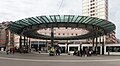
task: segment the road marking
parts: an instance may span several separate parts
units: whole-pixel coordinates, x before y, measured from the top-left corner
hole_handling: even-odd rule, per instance
[[[120,61],[120,59],[112,59],[100,60],[41,60],[29,59],[25,59],[13,58],[0,57],[0,59],[11,60],[17,61],[15,60],[20,61],[30,61],[37,62],[35,61],[40,62],[103,62],[116,61]]]

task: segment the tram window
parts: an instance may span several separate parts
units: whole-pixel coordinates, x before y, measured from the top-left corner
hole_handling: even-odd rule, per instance
[[[78,48],[79,47],[71,47],[70,46],[69,51],[75,51],[76,50],[77,52]]]
[[[89,47],[89,50],[92,50],[93,48],[94,47]]]
[[[86,48],[89,48],[87,47],[83,47],[83,51],[85,51]]]
[[[106,52],[108,52],[108,50],[111,52],[120,52],[120,46],[107,46],[106,48]]]

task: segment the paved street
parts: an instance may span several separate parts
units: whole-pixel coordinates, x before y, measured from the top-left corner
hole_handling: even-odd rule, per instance
[[[59,56],[48,56],[48,54],[20,54],[18,53],[6,55],[6,53],[2,52],[0,52],[0,66],[120,66],[120,56],[99,56],[85,57],[81,57],[69,55],[64,55],[66,54]]]

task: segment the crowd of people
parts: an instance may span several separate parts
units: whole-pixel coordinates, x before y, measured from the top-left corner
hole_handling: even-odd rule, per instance
[[[51,47],[49,51],[49,54],[50,56],[53,55],[51,56],[56,55],[60,55],[61,53],[61,49],[59,47],[53,48],[55,47]]]
[[[91,49],[85,48],[84,50],[80,49],[80,51],[76,50],[74,50],[73,56],[82,56],[80,57],[85,56],[91,56],[96,54],[96,52]],[[49,55],[52,56],[56,55],[60,55],[62,50],[60,47],[51,47],[49,50]],[[26,51],[24,47],[21,51],[18,47],[18,49],[15,47],[11,47],[13,48],[7,48],[6,51],[7,54],[14,54],[16,52],[23,53],[21,52],[26,53]],[[39,53],[40,53],[40,52],[39,51]]]
[[[87,49],[83,50],[82,49],[79,51],[74,50],[73,56],[82,56],[80,57],[85,56],[87,56],[85,57],[90,56],[97,54],[96,53],[96,52],[91,49],[85,48]]]
[[[27,49],[23,47],[22,49],[15,47],[7,47],[6,50],[7,55],[8,54],[21,53],[28,53],[28,50]]]
[[[16,51],[17,50],[16,47],[11,47],[13,48],[7,48],[6,51],[7,54],[14,54]]]

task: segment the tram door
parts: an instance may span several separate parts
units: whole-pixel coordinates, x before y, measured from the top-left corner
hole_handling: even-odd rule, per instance
[[[97,54],[100,54],[100,46],[98,46],[97,49]]]
[[[38,50],[38,45],[36,44],[31,44],[31,46],[32,50],[37,52]]]
[[[61,53],[65,53],[66,49],[65,51],[65,46],[62,46],[61,49]]]
[[[61,53],[66,53],[67,45],[59,44],[60,50],[61,48]]]

